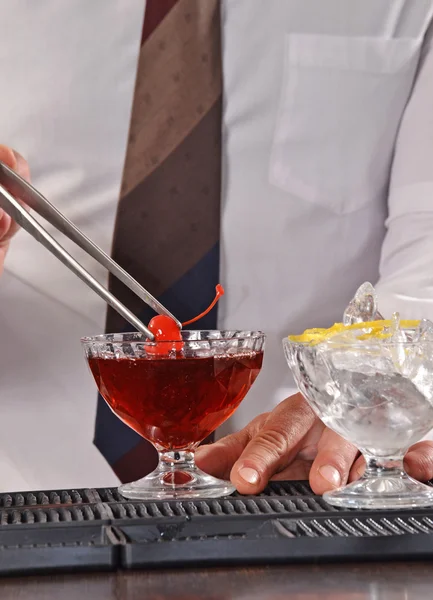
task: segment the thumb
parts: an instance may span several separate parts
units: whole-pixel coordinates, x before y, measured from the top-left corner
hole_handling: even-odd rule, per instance
[[[297,454],[297,447],[305,435],[315,422],[316,418],[313,412],[299,393],[282,402],[272,411],[262,427],[248,444],[233,467],[230,476],[232,482],[241,494],[253,494],[261,492],[265,487],[271,477],[283,467],[290,463]]]
[[[10,148],[4,145],[0,145],[0,161],[4,163],[12,169],[16,170],[18,161],[15,152]]]

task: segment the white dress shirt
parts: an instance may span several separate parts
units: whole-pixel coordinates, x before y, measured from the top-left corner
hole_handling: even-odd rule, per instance
[[[309,327],[327,326],[341,319],[345,305],[362,282],[377,284],[381,312],[388,316],[398,309],[406,318],[433,317],[433,57],[430,28],[433,12],[433,1],[359,0],[348,2],[341,0],[226,0],[223,4],[223,46],[225,103],[224,118],[224,201],[222,227],[222,282],[228,292],[220,308],[221,328],[261,328],[268,334],[264,366],[258,379],[233,418],[219,431],[221,435],[245,425],[255,415],[270,409],[295,390],[281,350],[281,338]]]
[[[93,240],[109,253],[124,160],[144,8],[143,0],[14,0],[0,18],[0,73],[3,84],[0,99],[0,140],[20,151],[30,162],[34,184]],[[96,406],[96,387],[85,362],[79,340],[81,336],[103,331],[106,309],[104,303],[44,248],[22,230],[11,245],[0,287],[0,490],[33,489],[117,484],[117,477],[92,443]],[[59,240],[101,281],[106,283],[106,271],[60,236]]]
[[[227,290],[220,307],[220,328],[260,328],[269,334],[264,368],[255,386],[224,430],[236,428],[280,401],[293,387],[281,348],[281,338],[288,333],[340,320],[345,305],[359,284],[368,279],[378,285],[382,313],[398,310],[406,317],[433,317],[433,204],[428,202],[433,186],[433,57],[427,32],[433,13],[432,0],[223,0],[224,123],[221,279]],[[36,3],[15,0],[0,22],[0,72],[4,83],[0,100],[0,142],[14,146],[29,159],[35,185],[97,243],[109,252],[126,142],[144,0],[42,0]],[[92,444],[96,391],[80,349],[79,336],[102,331],[105,318],[104,303],[23,231],[12,244],[0,286],[0,489],[111,485],[117,480]],[[72,246],[65,243],[99,280],[106,282],[105,272]]]

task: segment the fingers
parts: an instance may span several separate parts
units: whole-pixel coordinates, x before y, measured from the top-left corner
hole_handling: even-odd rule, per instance
[[[15,154],[13,150],[10,148],[6,146],[0,144],[0,161],[4,163],[11,168],[15,170],[17,166],[17,159]]]
[[[11,217],[7,214],[0,208],[0,248],[3,248],[4,254],[8,245],[9,237],[8,235],[11,228],[12,221]]]
[[[348,480],[350,482],[356,481],[357,480],[364,475],[366,464],[364,457],[361,454],[355,461],[351,469]]]
[[[310,446],[305,446],[305,441],[316,428],[318,421],[299,393],[281,403],[272,413],[261,415],[240,432],[229,436],[210,446],[204,446],[197,451],[197,465],[216,477],[230,478],[240,493],[247,494],[259,493],[266,485],[269,479],[301,479],[306,477],[309,465],[307,456],[303,457],[302,452],[310,453]],[[320,494],[360,478],[365,470],[365,459],[354,446],[329,429],[325,428],[317,446],[318,452],[309,472],[310,484],[315,493]],[[418,480],[423,481],[433,479],[433,441],[422,441],[411,447],[406,455],[404,462],[408,474]],[[311,454],[316,453],[312,444]]]
[[[309,475],[311,467],[312,462],[303,459],[295,458],[292,462],[274,475],[272,476],[271,480],[276,481],[281,481],[296,480],[305,481],[309,479]]]
[[[17,173],[28,181],[30,181],[30,171],[29,166],[27,162],[21,154],[14,150],[4,145],[0,145],[0,161],[5,163],[8,166],[17,172]]]
[[[4,243],[3,245],[1,241],[0,242],[0,276],[2,275],[4,267],[4,263],[8,249],[8,243]],[[0,208],[0,241],[1,239],[1,216],[2,212]]]
[[[310,484],[314,492],[320,494],[338,487],[346,483],[353,463],[359,451],[351,444],[334,432],[326,428],[323,432],[322,436],[318,445],[318,454],[312,465],[310,472]]]
[[[420,481],[427,481],[433,478],[433,441],[421,441],[411,447],[406,454],[404,461],[404,465],[408,475]]]
[[[17,151],[13,150],[14,155],[16,160],[16,165],[14,169],[18,174],[26,180],[30,182],[31,177],[30,174],[30,169],[28,164],[26,160]]]
[[[230,476],[232,482],[240,493],[247,494],[254,494],[262,491],[271,477],[292,461],[303,438],[316,421],[316,417],[300,394],[296,394],[282,402],[269,415],[263,425],[251,439],[238,459],[233,466]]]
[[[433,479],[433,441],[421,441],[410,448],[407,453],[404,460],[404,466],[408,474],[415,479],[422,481],[427,481]],[[354,463],[351,470],[349,478],[350,482],[357,480],[364,474],[365,468],[365,458],[361,455]]]
[[[258,416],[244,428],[238,432],[227,436],[212,444],[201,446],[195,451],[195,460],[198,467],[208,473],[216,477],[224,479],[229,479],[232,468],[234,464],[239,458],[247,445],[254,436],[259,430],[267,418],[269,413],[265,413]]]
[[[0,160],[15,171],[26,180],[30,181],[30,170],[27,162],[19,153],[4,145],[0,145]],[[5,255],[8,248],[10,239],[18,229],[17,224],[0,208],[0,268],[2,267]]]
[[[3,262],[4,255],[6,251],[6,242],[4,238],[6,234],[9,230],[11,225],[11,218],[0,208],[0,247],[2,248],[2,252],[0,256],[0,264],[4,263]],[[13,169],[15,169],[17,165],[17,160],[13,151],[13,150],[4,145],[0,145],[0,161],[5,163],[8,166]]]
[[[196,452],[196,460],[198,467],[217,477],[230,478],[240,493],[247,494],[259,493],[266,485],[269,479],[290,463],[296,455],[298,446],[307,432],[311,429],[317,419],[300,394],[296,395],[282,402],[272,413],[261,415],[255,419],[244,429],[221,440],[217,443],[199,448]]]

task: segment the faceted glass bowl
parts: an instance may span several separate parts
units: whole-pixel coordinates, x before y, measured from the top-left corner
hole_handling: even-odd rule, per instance
[[[416,507],[433,505],[433,488],[411,479],[404,471],[403,458],[408,448],[426,435],[433,426],[433,343],[429,341],[411,341],[411,333],[406,331],[403,342],[365,341],[359,343],[343,336],[316,344],[283,340],[286,358],[299,388],[314,411],[327,426],[356,446],[366,458],[366,471],[359,481],[323,495],[330,504],[346,507],[378,509],[405,507]]]
[[[141,480],[120,486],[122,496],[133,499],[162,499],[206,497],[216,497],[230,494],[235,490],[231,483],[214,478],[199,470],[194,464],[194,452],[198,445],[231,416],[246,395],[261,370],[265,338],[261,332],[247,331],[181,331],[182,341],[151,342],[140,333],[110,334],[83,338],[82,343],[89,366],[101,394],[113,412],[135,431],[154,445],[159,454],[159,464],[156,470]]]

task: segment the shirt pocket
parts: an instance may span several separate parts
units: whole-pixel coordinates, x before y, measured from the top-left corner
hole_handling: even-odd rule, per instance
[[[384,194],[387,188],[395,141],[401,117],[410,94],[419,58],[421,41],[417,39],[352,38],[303,34],[290,34],[286,36],[284,78],[270,160],[269,175],[270,183],[291,194],[340,214],[345,214],[355,211]]]

